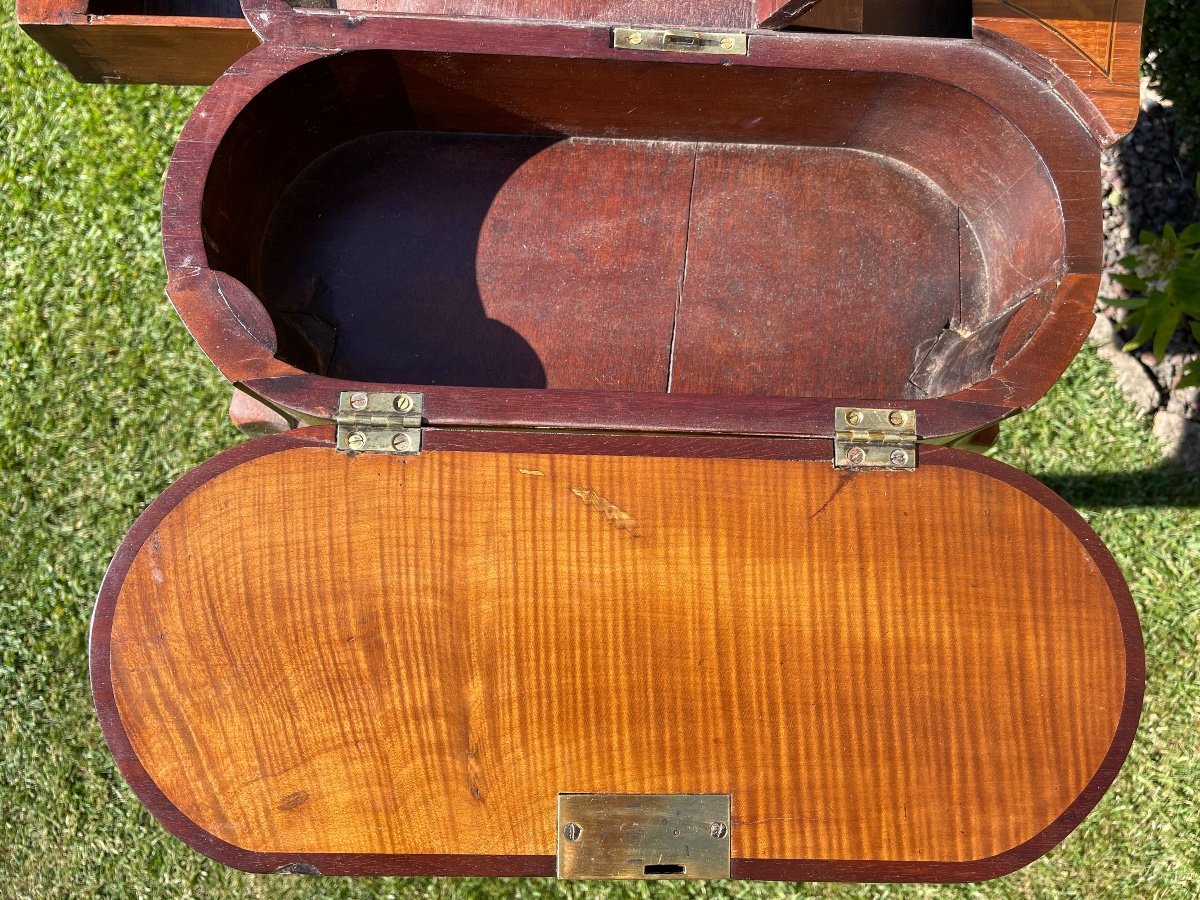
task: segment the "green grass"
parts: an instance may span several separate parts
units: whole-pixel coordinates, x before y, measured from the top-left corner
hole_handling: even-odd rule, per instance
[[[158,234],[160,181],[172,143],[199,92],[195,90],[77,86],[12,25],[12,0],[4,0],[4,27],[0,34],[0,253],[0,521],[8,522],[0,566],[0,897],[51,897],[651,896],[1038,896],[1194,898],[1200,894],[1200,651],[1200,482],[1159,460],[1154,440],[1121,399],[1105,366],[1087,350],[1040,406],[1007,426],[997,456],[1041,477],[1083,511],[1114,553],[1130,581],[1146,633],[1150,672],[1143,726],[1127,766],[1092,818],[1047,857],[1005,880],[960,888],[740,885],[567,887],[551,881],[346,880],[243,876],[204,859],[168,836],[137,803],[114,769],[95,723],[86,680],[86,631],[91,605],[108,559],[139,512],[165,487],[194,465],[240,439],[224,418],[228,392],[164,298]]]

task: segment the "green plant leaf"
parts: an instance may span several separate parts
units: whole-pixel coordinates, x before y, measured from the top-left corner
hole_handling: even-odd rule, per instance
[[[1170,274],[1167,287],[1167,294],[1173,302],[1193,315],[1200,315],[1200,254],[1192,254],[1179,262]]]
[[[1182,312],[1178,307],[1173,305],[1164,308],[1163,313],[1157,323],[1154,334],[1153,351],[1155,358],[1160,361],[1164,358],[1168,344],[1182,320]]]
[[[1169,222],[1164,224],[1163,231],[1163,237],[1172,242],[1176,242],[1178,239],[1175,229],[1172,224]]]
[[[1130,273],[1113,273],[1110,278],[1130,291],[1145,292],[1149,286],[1145,280],[1134,274]]]
[[[1187,388],[1200,386],[1200,360],[1193,360],[1184,367],[1183,373],[1179,381],[1175,388]]]
[[[1144,228],[1139,234],[1138,241],[1139,244],[1145,246],[1152,244],[1158,239],[1158,235]]]
[[[1135,310],[1142,308],[1149,302],[1148,298],[1141,296],[1142,297],[1120,298],[1102,298],[1106,304],[1114,307],[1126,309]]]
[[[1194,222],[1186,227],[1180,234],[1180,241],[1189,245],[1200,244],[1200,222]]]
[[[1149,341],[1156,332],[1160,320],[1162,316],[1161,306],[1148,304],[1136,313],[1140,318],[1138,330],[1133,338],[1124,345],[1123,349],[1128,352],[1140,347]],[[1127,325],[1131,323],[1127,319]]]

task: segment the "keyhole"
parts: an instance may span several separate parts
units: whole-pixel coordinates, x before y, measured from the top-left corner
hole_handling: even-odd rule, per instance
[[[683,875],[685,872],[685,866],[676,864],[648,864],[644,866],[644,875]]]

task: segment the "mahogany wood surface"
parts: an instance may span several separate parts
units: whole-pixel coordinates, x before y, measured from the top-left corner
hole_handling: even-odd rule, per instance
[[[656,147],[642,142],[391,132],[361,138],[323,156],[289,187],[270,220],[262,250],[261,295],[276,319],[283,358],[305,369],[345,380],[472,386],[667,391],[674,315],[682,281],[696,149],[685,143]]]
[[[185,16],[166,6],[89,5],[85,0],[16,0],[17,18],[23,29],[82,82],[127,82],[177,84],[208,84],[259,43],[234,3],[196,2]]]
[[[961,300],[959,208],[934,184],[882,156],[841,150],[813,149],[784,153],[777,147],[732,146],[696,158],[686,269],[674,329],[671,389],[680,393],[729,395],[911,397],[916,391],[911,382],[921,346],[956,319]]]
[[[813,28],[838,32],[859,33],[863,31],[864,21],[863,12],[864,0],[826,0],[822,3],[803,12],[802,17],[790,23],[798,28]]]
[[[225,375],[304,417],[324,418],[340,390],[363,383],[430,387],[430,424],[492,424],[518,397],[481,393],[548,388],[521,420],[566,427],[669,428],[654,397],[665,381],[694,416],[684,430],[712,430],[731,394],[776,404],[747,433],[809,433],[810,424],[783,420],[789,398],[961,399],[992,418],[965,423],[937,405],[926,436],[942,437],[977,429],[1041,396],[1081,343],[1100,259],[1094,203],[1096,143],[1034,77],[970,42],[929,44],[961,64],[942,67],[908,41],[881,42],[808,34],[756,33],[746,60],[662,60],[607,47],[607,30],[576,26],[368,18],[345,30],[342,19],[262,6],[251,9],[274,43],[249,56],[207,96],[176,149],[165,192],[163,226],[172,300]],[[424,140],[458,148],[426,174],[463,195],[453,203],[421,187],[409,155]],[[624,416],[628,398],[613,398],[607,418],[583,417],[575,391],[596,388],[646,392],[643,408]],[[399,48],[337,56],[286,44]],[[817,201],[846,212],[836,227],[820,228]],[[331,275],[345,257],[363,262]],[[308,389],[294,381],[305,371],[315,376]],[[444,54],[467,45],[490,52]],[[428,225],[440,238],[421,248]]]
[[[1105,143],[1112,143],[1131,129],[1139,112],[1142,26],[1145,0],[974,0],[976,36],[995,44],[1003,52],[1022,58],[1011,46],[1012,42],[1025,46],[1047,60],[1059,71],[1055,83],[1068,79],[1089,97],[1109,129]]]
[[[277,322],[283,358],[309,371],[342,379],[413,384],[793,396],[909,396],[916,347],[959,316],[959,209],[925,180],[865,153],[774,146],[715,149],[708,145],[582,139],[506,138],[394,132],[360,139],[325,155],[290,186],[272,216],[262,248],[261,294]],[[872,305],[870,328],[845,328]],[[920,298],[920,302],[871,304],[877,296]],[[796,248],[784,256],[773,251],[785,243]]]
[[[200,851],[259,872],[301,863],[323,872],[551,874],[558,791],[732,793],[734,877],[959,880],[998,876],[1042,854],[1085,816],[1118,771],[1137,722],[1144,672],[1137,618],[1116,566],[1086,524],[1047,489],[1002,464],[952,450],[925,449],[916,473],[840,473],[823,460],[829,442],[432,431],[417,458],[348,457],[329,450],[329,428],[259,439],[212,460],[173,487],[138,521],[105,579],[92,629],[92,679],[106,737],[125,776],[164,824]]]
[[[337,0],[336,6],[343,10],[440,16],[614,24],[671,26],[744,30],[756,27],[758,0]],[[805,0],[814,4],[822,0]]]

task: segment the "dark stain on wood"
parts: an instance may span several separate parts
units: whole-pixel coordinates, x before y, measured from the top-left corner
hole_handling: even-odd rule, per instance
[[[309,799],[309,792],[301,790],[289,794],[280,800],[278,807],[280,811],[289,811],[294,810],[306,803]]]

